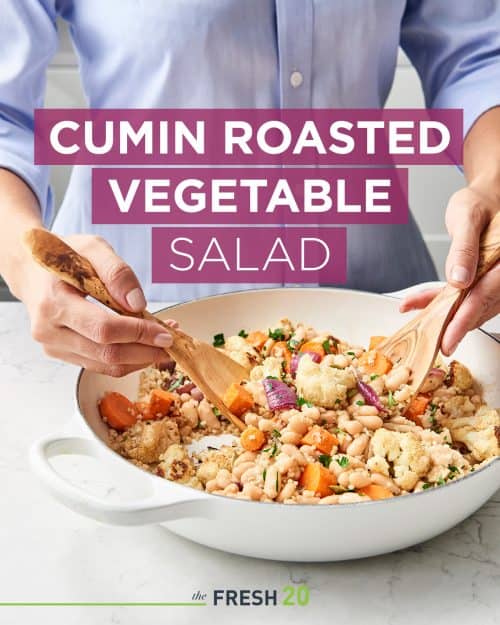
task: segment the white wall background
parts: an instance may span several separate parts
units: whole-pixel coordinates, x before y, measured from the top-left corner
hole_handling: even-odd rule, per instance
[[[463,177],[455,167],[422,167],[410,168],[410,206],[421,228],[441,278],[449,240],[444,227],[444,212],[449,196],[463,184]],[[77,64],[65,24],[61,23],[59,30],[61,42],[59,51],[49,68],[46,101],[46,107],[69,107],[86,106],[80,85]],[[400,53],[395,80],[387,105],[394,107],[424,107],[424,102],[418,76],[404,55]],[[70,171],[69,167],[52,167],[51,180],[55,194],[56,206],[59,206],[63,198]]]

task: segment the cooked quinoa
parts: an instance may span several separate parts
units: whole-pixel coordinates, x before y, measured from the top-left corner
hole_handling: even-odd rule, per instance
[[[137,400],[133,405],[136,423],[120,430],[109,427],[109,444],[113,449],[138,466],[157,475],[210,493],[245,499],[292,504],[341,504],[397,496],[440,486],[468,474],[499,456],[500,412],[485,405],[480,387],[466,366],[454,360],[448,365],[438,359],[416,399],[410,394],[411,370],[386,360],[374,348],[366,350],[308,326],[282,319],[274,329],[229,336],[219,348],[248,369],[248,377],[235,392],[241,396],[233,409],[248,427],[244,434],[219,415],[185,375],[173,366],[165,369],[150,367],[142,372]],[[238,437],[234,445],[189,454],[187,446],[193,441],[210,434],[232,434]],[[165,413],[148,414],[147,407],[156,388],[168,392]],[[287,404],[276,408],[276,401]]]

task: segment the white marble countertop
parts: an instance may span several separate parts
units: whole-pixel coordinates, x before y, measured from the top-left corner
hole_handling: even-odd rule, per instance
[[[1,602],[156,602],[189,601],[196,590],[209,593],[215,588],[281,588],[290,583],[310,586],[310,604],[306,607],[132,607],[114,606],[0,607],[0,624],[21,625],[37,622],[78,625],[113,624],[156,625],[167,623],[254,623],[265,615],[274,623],[368,623],[372,625],[420,625],[427,622],[437,625],[500,624],[500,491],[472,517],[440,537],[410,549],[370,559],[337,563],[309,564],[262,561],[225,554],[191,543],[155,526],[130,528],[104,526],[68,511],[40,489],[26,462],[29,445],[44,434],[61,430],[72,413],[76,368],[47,359],[29,336],[27,315],[19,303],[4,303],[0,305],[0,385],[1,407],[0,430],[0,502]]]

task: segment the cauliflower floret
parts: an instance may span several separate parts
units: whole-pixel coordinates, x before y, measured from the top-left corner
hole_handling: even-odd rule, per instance
[[[245,338],[235,335],[227,338],[224,345],[224,351],[234,360],[246,368],[249,368],[259,362],[260,358],[258,353],[253,346],[248,343]]]
[[[170,480],[185,483],[192,479],[195,473],[193,464],[191,459],[187,452],[186,448],[179,444],[172,444],[167,449],[160,457],[160,463],[157,470],[158,474]]]
[[[450,363],[449,374],[449,378],[451,385],[462,391],[464,391],[468,389],[472,386],[474,381],[472,375],[466,366],[459,362],[454,360]]]
[[[264,388],[262,382],[262,378],[258,380],[253,380],[249,382],[245,385],[246,390],[250,392],[253,398],[254,404],[267,408],[267,400]]]
[[[458,418],[466,416],[469,417],[474,413],[475,407],[468,396],[460,395],[452,397],[444,402],[443,412],[447,413],[449,415],[453,418]]]
[[[202,463],[215,463],[219,469],[225,469],[231,472],[236,458],[237,452],[236,448],[224,445],[219,449],[210,449],[202,452],[199,456]]]
[[[273,356],[269,356],[263,361],[261,365],[253,368],[251,372],[250,377],[252,381],[261,381],[267,377],[275,377],[281,380],[282,368],[281,359],[277,358]]]
[[[366,464],[367,468],[372,472],[379,473],[386,476],[389,476],[389,466],[387,462],[384,457],[375,455],[368,459]]]
[[[440,466],[446,468],[447,470],[450,465],[462,468],[470,466],[467,460],[459,452],[448,445],[436,444],[428,447],[427,450],[434,466]]]
[[[180,441],[178,426],[174,420],[166,418],[162,420],[150,422],[139,421],[131,428],[124,433],[121,442],[121,450],[123,454],[132,459],[148,464],[159,462],[160,457],[172,443],[176,443]]]
[[[483,406],[472,416],[450,418],[443,421],[443,424],[448,427],[454,440],[465,444],[476,461],[480,462],[500,454],[498,438],[495,433],[495,428],[500,428],[500,413],[496,410]]]
[[[345,400],[348,389],[356,387],[356,380],[354,374],[349,370],[340,369],[329,367],[323,367],[319,364],[313,362],[309,356],[305,355],[299,361],[296,377],[296,386],[298,393],[307,401],[319,406],[329,408],[334,407],[336,403]]]
[[[394,476],[394,480],[399,487],[407,491],[412,490],[418,481],[419,477],[426,475],[429,467],[430,461],[419,438],[412,432],[401,433],[380,428],[375,433],[371,441],[371,449],[374,455],[384,458],[388,461],[393,463]]]

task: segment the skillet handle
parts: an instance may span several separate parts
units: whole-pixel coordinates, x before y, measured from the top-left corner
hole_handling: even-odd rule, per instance
[[[30,450],[30,465],[47,490],[61,503],[73,511],[95,520],[115,525],[138,526],[172,521],[185,518],[202,517],[210,517],[213,503],[210,496],[203,492],[173,483],[162,484],[161,478],[144,473],[139,479],[144,481],[144,497],[122,502],[114,502],[94,495],[70,481],[57,472],[50,462],[51,458],[62,455],[85,455],[102,460],[98,444],[90,438],[78,437],[48,436],[37,441]],[[134,467],[134,480],[139,476],[138,469]]]

